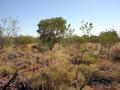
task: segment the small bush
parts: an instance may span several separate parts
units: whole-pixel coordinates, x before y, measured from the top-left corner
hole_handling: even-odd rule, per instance
[[[79,66],[79,70],[84,76],[88,76],[91,72],[90,67],[89,66],[84,64],[80,64]]]
[[[87,64],[94,64],[98,62],[98,56],[97,55],[93,55],[89,53],[85,53],[83,56],[83,62]]]
[[[120,62],[120,42],[119,44],[115,44],[110,50],[109,53],[109,57],[111,60],[117,62],[115,61]]]
[[[94,64],[98,62],[98,57],[99,56],[88,53],[84,53],[84,55],[83,56],[77,55],[76,55],[70,60],[72,64],[76,64],[74,65],[81,64]]]
[[[4,76],[11,75],[15,73],[16,69],[13,65],[8,65],[6,66],[1,68],[0,71],[0,75]]]
[[[14,43],[15,43],[19,46],[25,46],[29,44],[33,44],[37,42],[37,38],[36,38],[32,36],[24,36],[22,35],[16,38],[15,39]]]

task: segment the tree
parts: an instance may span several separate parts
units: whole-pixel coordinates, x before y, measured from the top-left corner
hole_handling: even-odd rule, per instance
[[[104,32],[101,32],[99,36],[100,41],[105,47],[109,47],[114,44],[118,41],[118,35],[114,29],[112,29],[112,30]]]
[[[111,31],[101,32],[99,36],[99,40],[102,45],[107,48],[107,57],[108,55],[108,54],[110,47],[118,41],[118,36],[117,32],[113,29],[109,30]]]
[[[94,25],[90,22],[91,23],[87,22],[86,22],[82,20],[80,30],[84,33],[82,34],[90,36],[90,31],[92,30],[93,26]]]
[[[49,49],[51,50],[56,42],[58,42],[59,39],[63,36],[67,29],[66,28],[66,20],[65,20],[61,17],[57,17],[53,18],[50,18],[43,20],[40,21],[38,25],[38,30],[36,31],[40,34],[40,38],[43,43],[48,45]]]
[[[1,52],[3,49],[7,44],[6,45],[7,41],[7,37],[8,38],[11,36],[16,36],[19,29],[18,23],[19,25],[18,20],[19,19],[14,19],[10,17],[8,18],[4,18],[0,20],[0,48]]]

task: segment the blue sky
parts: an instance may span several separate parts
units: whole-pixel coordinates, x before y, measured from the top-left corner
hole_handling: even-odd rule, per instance
[[[36,29],[37,31],[37,26],[38,22],[42,19],[60,16],[67,20],[67,22],[71,24],[73,29],[74,28],[76,29],[75,33],[77,34],[81,34],[80,29],[79,31],[80,23],[83,20],[90,22],[93,22],[93,27],[94,25],[93,31],[95,31],[95,34],[100,33],[98,32],[103,31],[110,28],[115,28],[118,32],[120,29],[120,0],[0,0],[0,19],[3,18],[11,16],[11,17],[15,18],[18,16],[20,24],[21,31],[18,33],[22,34],[33,35],[37,35]]]

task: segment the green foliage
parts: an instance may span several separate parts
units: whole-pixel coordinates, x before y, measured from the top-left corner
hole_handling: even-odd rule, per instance
[[[74,44],[77,43],[81,43],[82,42],[82,38],[80,36],[76,35],[70,37],[64,38],[64,42],[67,43],[67,41],[70,45],[70,43]]]
[[[84,53],[83,57],[83,61],[86,63],[90,64],[94,64],[98,62],[98,56],[97,55],[93,55],[89,53]]]
[[[48,45],[49,49],[52,49],[55,43],[58,42],[58,41],[61,37],[66,31],[67,30],[66,27],[66,20],[65,20],[61,17],[55,17],[57,18],[53,18],[42,20],[40,21],[38,25],[38,30],[37,31],[40,35],[40,39],[41,39],[43,43]]]
[[[117,32],[113,29],[111,31],[101,32],[99,36],[99,42],[106,48],[105,53],[107,55],[105,55],[107,59],[109,57],[109,53],[110,47],[116,43],[117,41],[118,43],[118,36]]]
[[[83,35],[81,38],[81,39],[83,43],[88,42],[89,38],[89,36],[87,35]]]
[[[80,37],[81,36],[75,35],[73,35],[66,38],[63,38],[63,40],[65,44],[65,45],[69,46],[67,45],[73,44],[80,44],[78,45],[83,44],[84,44],[88,42],[94,43],[98,43],[99,41],[99,37],[94,35],[93,35],[89,37],[88,35],[84,35]],[[67,43],[68,43],[69,44],[67,44]]]
[[[90,36],[88,41],[94,43],[100,42],[99,41],[99,37],[94,35]]]
[[[20,35],[22,36],[17,37],[17,42],[18,46],[26,46],[28,44],[33,44],[37,42],[37,38],[36,38],[32,36],[26,36]]]
[[[84,64],[80,64],[79,67],[78,67],[80,72],[81,72],[84,77],[90,76],[88,75],[91,74],[92,70],[94,73],[95,69],[91,69],[91,67],[89,67],[89,66]]]
[[[111,45],[115,44],[118,40],[118,36],[115,30],[114,29],[111,31],[101,32],[99,36],[100,42],[100,43],[106,47],[109,47],[109,49]]]
[[[0,75],[4,75],[2,76],[7,75],[11,75],[15,73],[16,71],[16,70],[15,66],[11,65],[6,65],[8,66],[2,66],[4,67],[0,68]]]
[[[5,43],[7,47],[8,46],[12,46],[14,43],[15,38],[16,37],[8,36]]]

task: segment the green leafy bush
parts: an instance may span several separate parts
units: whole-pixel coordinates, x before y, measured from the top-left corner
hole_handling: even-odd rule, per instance
[[[0,68],[0,75],[4,76],[9,75],[13,75],[16,71],[16,70],[15,66],[11,65],[6,65],[8,66],[2,66],[4,67]]]
[[[90,64],[94,64],[98,62],[98,56],[97,55],[93,55],[89,53],[85,53],[83,56],[83,60],[82,58],[83,62]]]
[[[93,35],[89,37],[88,40],[90,42],[95,43],[99,42],[99,38],[100,37]]]
[[[17,37],[15,41],[15,43],[19,46],[26,46],[28,44],[33,44],[37,42],[37,38],[36,38],[32,36],[26,36],[20,35],[22,36]]]
[[[118,40],[118,35],[116,31],[115,30],[111,30],[113,31],[101,32],[99,36],[100,43],[107,47],[109,47],[111,45],[115,44]]]

